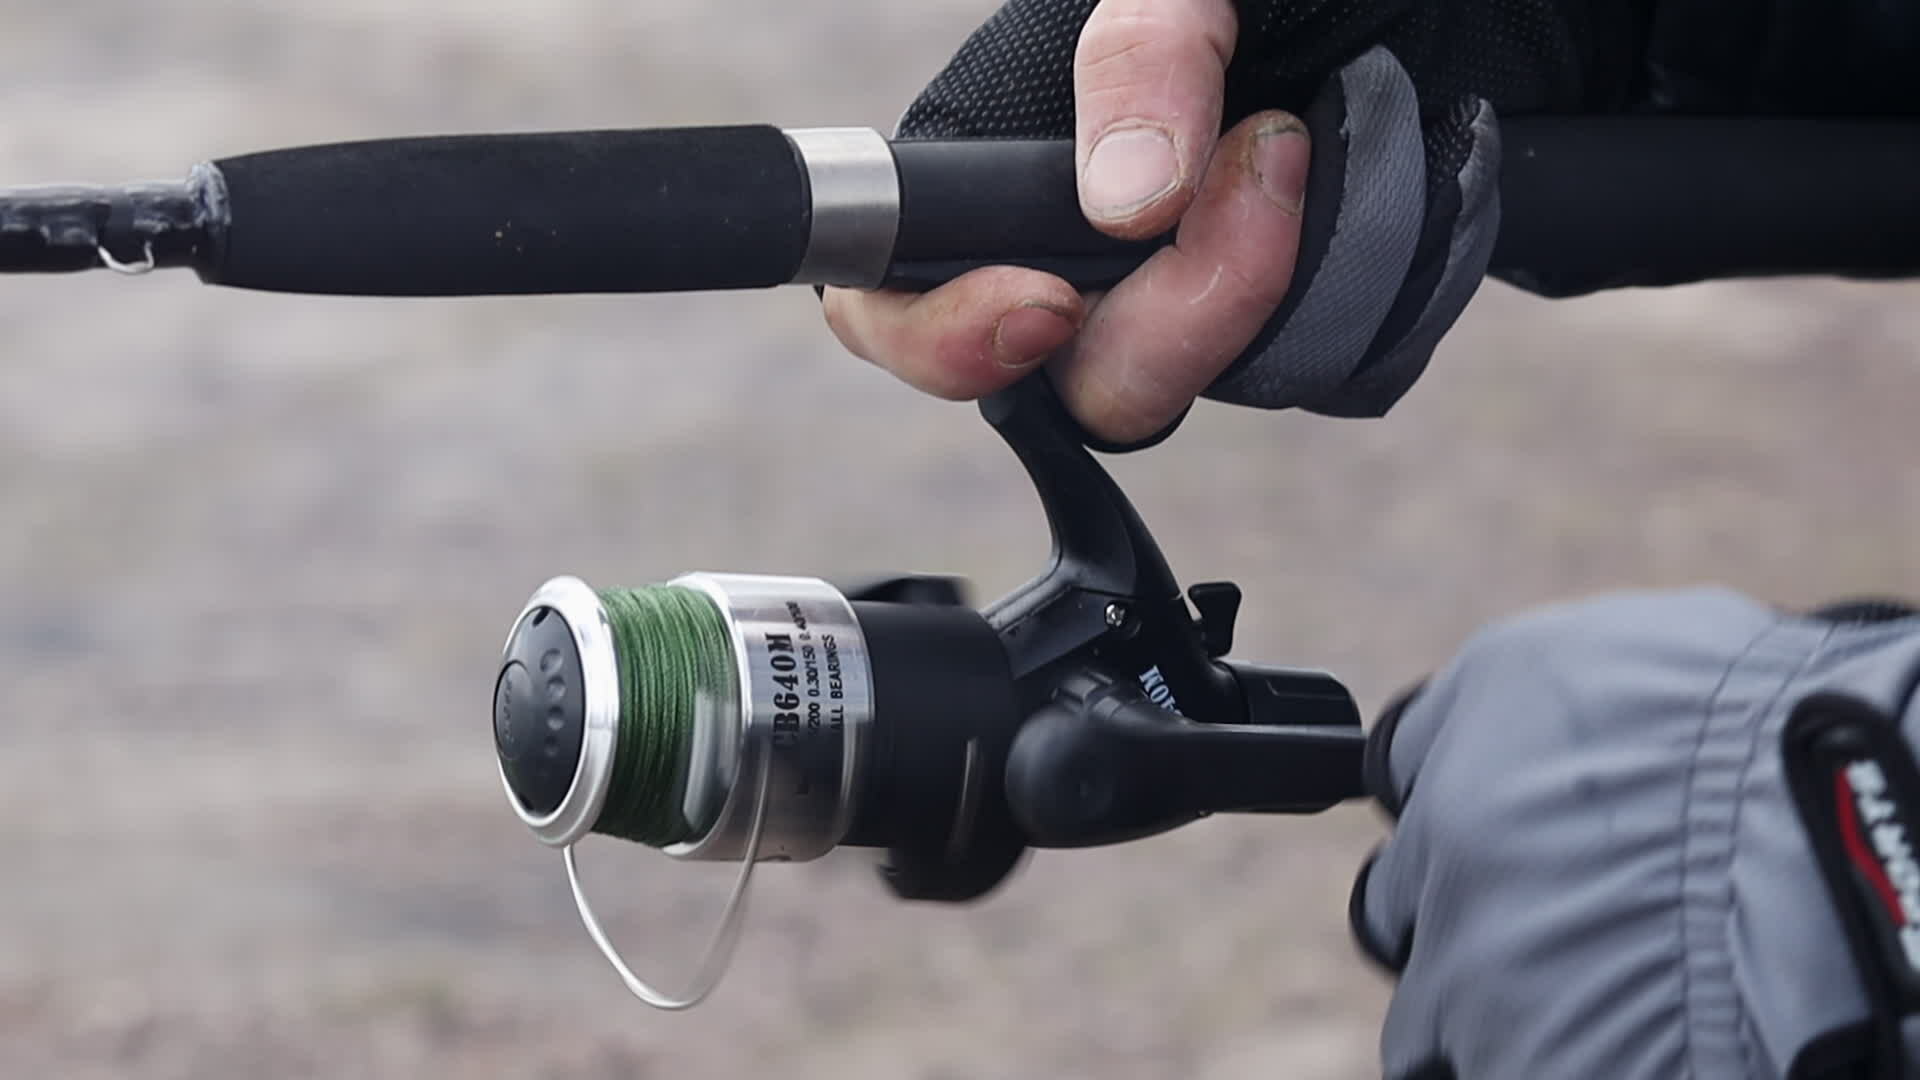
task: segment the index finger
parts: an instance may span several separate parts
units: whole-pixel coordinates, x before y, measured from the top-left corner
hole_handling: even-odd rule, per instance
[[[1221,129],[1225,74],[1237,34],[1237,16],[1231,0],[1101,0],[1082,29],[1075,58],[1076,146],[1082,208],[1091,223],[1116,236],[1147,238],[1170,229],[1192,200]]]

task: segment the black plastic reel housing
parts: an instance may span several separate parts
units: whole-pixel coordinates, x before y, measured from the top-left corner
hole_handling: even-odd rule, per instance
[[[881,876],[902,899],[961,901],[975,899],[997,886],[1016,866],[1027,844],[1014,822],[1005,792],[1005,761],[1023,715],[1006,652],[991,625],[965,603],[958,581],[946,578],[895,578],[847,590],[867,641],[874,679],[874,716],[858,810],[844,844],[887,848]]]

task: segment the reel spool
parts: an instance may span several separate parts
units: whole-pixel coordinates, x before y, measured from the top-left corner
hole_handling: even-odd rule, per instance
[[[712,989],[704,975],[686,993],[666,994],[633,975],[601,933],[579,886],[572,846],[593,831],[636,841],[679,859],[741,861],[741,874],[702,972],[724,963],[755,861],[808,861],[842,845],[890,849],[884,872],[897,893],[908,898],[962,900],[986,893],[1014,867],[1024,847],[991,762],[1003,760],[1020,711],[1007,658],[989,624],[936,579],[922,579],[914,595],[953,603],[857,601],[818,578],[692,572],[661,586],[595,591],[577,578],[559,577],[542,586],[523,609],[504,648],[495,690],[494,726],[501,778],[515,812],[541,842],[564,849],[583,921],[637,995],[664,1008],[687,1008]]]
[[[1241,594],[1231,583],[1196,584],[1184,597],[1137,512],[1080,443],[1043,378],[988,398],[982,411],[1027,467],[1053,530],[1054,560],[1037,579],[981,612],[969,608],[957,579],[906,575],[843,588],[816,578],[699,572],[643,588],[595,590],[574,577],[549,580],[522,609],[504,648],[494,692],[494,732],[501,779],[516,814],[541,842],[562,849],[576,903],[589,934],[637,997],[661,1008],[688,1008],[713,990],[736,939],[747,889],[758,861],[811,861],[840,846],[883,849],[882,878],[901,899],[964,901],[981,897],[1009,875],[1029,846],[1088,846],[1141,838],[1217,812],[1315,812],[1362,793],[1359,715],[1343,686],[1325,673],[1224,660]],[[580,884],[573,846],[591,832],[626,838],[684,860],[737,860],[742,866],[705,959],[687,989],[669,994],[633,974],[599,925]]]

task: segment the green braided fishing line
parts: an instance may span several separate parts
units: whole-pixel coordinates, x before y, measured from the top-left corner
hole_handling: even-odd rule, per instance
[[[736,676],[730,635],[720,610],[706,594],[680,585],[603,590],[598,594],[609,617],[618,664],[619,724],[607,802],[593,830],[660,848],[694,838],[697,827],[685,818],[684,803],[698,700],[727,696]]]

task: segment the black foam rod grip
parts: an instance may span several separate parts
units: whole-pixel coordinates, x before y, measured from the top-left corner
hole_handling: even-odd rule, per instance
[[[405,296],[588,292],[682,291],[764,287],[791,282],[807,248],[811,212],[807,176],[792,142],[772,126],[406,138],[272,151],[217,162],[227,182],[232,225],[201,275],[213,283],[288,292]]]

